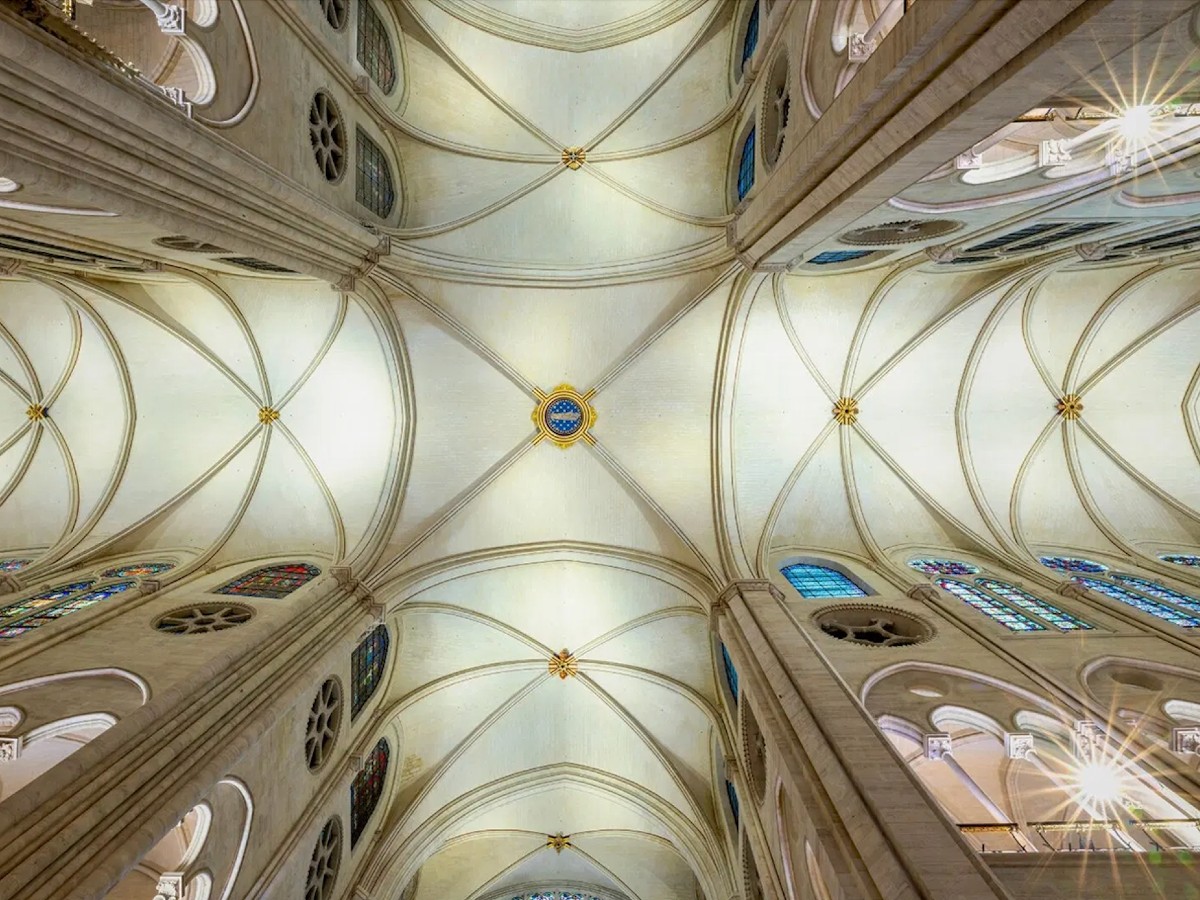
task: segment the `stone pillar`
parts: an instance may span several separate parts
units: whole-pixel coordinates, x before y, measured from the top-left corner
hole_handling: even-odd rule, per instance
[[[251,631],[247,638],[214,655],[204,667],[165,690],[0,806],[0,896],[7,900],[53,900],[101,897],[195,806],[281,716],[312,690],[311,664],[340,645],[349,648],[368,621],[356,580],[347,577],[347,587],[328,577],[310,596],[295,599],[294,615],[271,632]]]
[[[794,804],[800,804],[817,825],[827,854],[842,862],[844,897],[926,898],[932,900],[991,900],[1010,896],[954,826],[936,808],[871,717],[787,607],[781,593],[767,581],[731,583],[717,603],[717,627],[738,668],[741,686],[755,695],[764,711],[759,723],[774,743],[781,776]]]

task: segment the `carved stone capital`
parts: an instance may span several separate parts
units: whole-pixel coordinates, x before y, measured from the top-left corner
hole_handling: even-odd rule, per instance
[[[159,579],[143,579],[139,584],[138,589],[139,595],[146,596],[157,592],[161,589],[162,583]]]
[[[1074,734],[1075,752],[1080,759],[1090,759],[1098,752],[1102,752],[1106,736],[1102,726],[1093,720],[1077,720],[1074,724]]]
[[[1111,149],[1107,155],[1106,162],[1111,176],[1116,177],[1129,173],[1133,170],[1135,162],[1135,153]]]
[[[971,148],[955,157],[955,169],[959,171],[974,170],[980,169],[983,165],[982,154],[976,152]]]
[[[1104,259],[1107,255],[1109,250],[1108,246],[1102,243],[1092,242],[1084,242],[1074,246],[1075,253],[1082,259],[1086,261],[1098,261]]]
[[[1029,733],[1009,733],[1005,732],[1005,743],[1006,753],[1009,759],[1026,759],[1034,752],[1034,736]]]
[[[941,245],[939,246],[930,246],[925,248],[925,253],[932,261],[944,263],[952,261],[958,257],[958,252],[952,247],[948,245]]]
[[[23,260],[12,258],[0,257],[0,275],[11,275],[19,271],[23,264]]]
[[[20,757],[23,746],[23,738],[18,736],[16,737],[0,737],[0,762],[15,761]]]
[[[1193,726],[1184,728],[1173,728],[1171,734],[1171,751],[1179,755],[1200,754],[1200,727]]]
[[[23,589],[23,585],[18,577],[10,573],[0,574],[0,595],[15,593]]]
[[[367,74],[362,74],[355,77],[353,83],[353,90],[357,93],[365,95],[369,94],[370,90],[370,80]]]
[[[929,604],[935,604],[938,600],[938,592],[932,585],[925,583],[919,583],[914,585],[906,592],[906,596],[914,600]]]
[[[1072,581],[1066,581],[1057,585],[1055,589],[1057,593],[1070,599],[1084,600],[1089,599],[1090,595],[1088,589]]]
[[[923,736],[924,753],[927,759],[937,761],[952,753],[952,739],[950,733],[930,733]]]
[[[876,47],[876,41],[868,40],[865,33],[850,33],[847,47],[848,61],[852,63],[862,63],[868,60]]]
[[[356,291],[357,287],[357,277],[353,274],[348,274],[343,276],[337,281],[332,284],[332,287],[339,292],[352,293]]]
[[[1072,158],[1065,139],[1052,139],[1050,140],[1042,140],[1039,145],[1039,167],[1058,166],[1070,162]]]
[[[182,6],[164,5],[156,13],[157,24],[164,35],[183,35],[185,31],[186,13]]]
[[[772,582],[765,580],[742,580],[730,582],[720,593],[718,600],[727,602],[735,595],[739,595],[745,592],[759,591],[768,593],[775,599],[782,602],[785,598],[783,594]]]
[[[177,872],[167,872],[161,874],[157,885],[154,900],[182,900],[184,893],[184,874]]]

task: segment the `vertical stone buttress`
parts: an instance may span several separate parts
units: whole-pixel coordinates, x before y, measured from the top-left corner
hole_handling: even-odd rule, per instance
[[[791,803],[799,805],[814,822],[824,850],[841,874],[841,888],[847,899],[873,897],[965,900],[1009,897],[1008,893],[947,819],[937,811],[866,711],[787,608],[779,591],[767,581],[733,582],[721,596],[716,612],[717,628],[738,669],[741,692],[755,697],[759,720]],[[760,874],[776,865],[770,858],[755,857]],[[755,854],[763,852],[761,839],[749,841]],[[742,816],[757,816],[747,801]]]
[[[295,616],[265,639],[242,640],[209,660],[206,665],[158,695],[5,802],[0,811],[0,896],[7,900],[56,900],[102,896],[198,803],[276,721],[312,690],[311,664],[341,645],[351,648],[356,636],[377,617],[363,602],[357,582],[327,579],[308,598],[296,600]]]

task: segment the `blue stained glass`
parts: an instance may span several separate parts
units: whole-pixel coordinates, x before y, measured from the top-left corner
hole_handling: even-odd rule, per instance
[[[981,578],[975,580],[977,585],[997,595],[1012,605],[1038,616],[1060,631],[1091,630],[1093,626],[1070,614],[1013,585],[992,579]]]
[[[969,563],[953,560],[922,558],[909,561],[908,565],[928,575],[959,576],[976,574],[980,571],[978,566]]]
[[[1200,600],[1192,596],[1142,578],[1122,573],[1112,573],[1110,577],[1115,581],[1128,586],[1146,595],[1172,603],[1191,612],[1200,614]]]
[[[757,0],[753,0],[751,12],[747,24],[743,42],[741,64],[743,70],[753,54],[757,44],[759,33],[759,4]]]
[[[940,587],[1010,630],[1016,632],[1026,632],[1045,631],[1045,626],[1022,614],[1011,609],[977,588],[959,581],[947,579],[939,579],[935,583]]]
[[[805,564],[795,564],[782,568],[782,573],[803,598],[854,597],[867,596],[866,592],[841,572],[821,566]]]
[[[388,654],[389,638],[386,626],[381,624],[375,627],[352,652],[352,719],[357,716],[373,694],[381,681]]]
[[[738,676],[736,668],[723,642],[721,646],[725,676],[730,690],[736,703],[739,696],[738,685]]]
[[[32,559],[14,558],[8,559],[0,559],[0,573],[9,573],[18,571],[31,563]]]
[[[739,201],[745,197],[753,186],[755,179],[755,153],[756,129],[752,128],[744,141],[741,152],[739,162],[737,184],[737,193]]]
[[[381,738],[377,743],[366,760],[364,767],[355,777],[351,786],[351,847],[356,844],[372,814],[382,794],[388,765],[390,751],[386,739]]]
[[[740,822],[740,806],[736,789],[730,781],[726,779],[725,786],[734,820],[736,828]]]
[[[1200,555],[1180,554],[1166,554],[1159,557],[1163,561],[1173,564],[1187,566],[1195,568],[1200,568]]]
[[[867,250],[836,250],[834,251],[824,251],[810,259],[807,262],[811,264],[820,265],[826,265],[858,259],[869,255],[875,251]]]
[[[1140,594],[1104,580],[1076,576],[1073,580],[1080,585],[1173,624],[1186,628],[1200,627],[1200,618],[1188,615],[1162,603],[1146,598]]]
[[[1107,571],[1107,566],[1090,560],[1080,558],[1049,556],[1044,556],[1039,558],[1042,565],[1052,569],[1063,571],[1099,574]]]

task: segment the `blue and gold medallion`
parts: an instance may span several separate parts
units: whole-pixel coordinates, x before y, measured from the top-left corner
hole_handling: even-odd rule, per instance
[[[547,439],[564,448],[581,439],[594,444],[594,440],[588,432],[596,419],[596,412],[589,402],[592,392],[581,394],[569,385],[558,385],[549,395],[535,388],[538,404],[531,416],[537,429],[534,444]]]

